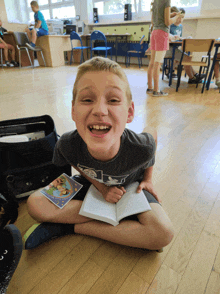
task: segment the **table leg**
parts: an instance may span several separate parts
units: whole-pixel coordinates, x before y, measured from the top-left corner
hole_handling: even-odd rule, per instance
[[[206,85],[206,89],[209,90],[210,85],[212,77],[213,72],[214,70],[214,66],[216,61],[218,50],[218,49],[220,45],[216,45],[215,52],[213,59],[212,65],[211,68],[208,78]]]
[[[116,44],[115,42],[116,48],[116,63],[117,61],[117,54],[118,44],[117,40],[118,40],[116,35]]]
[[[173,45],[172,56],[171,65],[169,79],[169,86],[173,85],[172,84],[172,78],[173,66],[174,62],[175,52],[176,47],[177,46]]]

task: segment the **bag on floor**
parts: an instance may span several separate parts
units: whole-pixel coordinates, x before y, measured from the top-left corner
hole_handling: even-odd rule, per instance
[[[28,196],[36,190],[47,185],[61,174],[65,172],[67,174],[71,177],[71,166],[56,167],[52,162],[54,148],[58,138],[53,119],[48,115],[42,115],[44,116],[32,117],[2,121],[0,123],[0,192],[7,198],[14,198],[14,199]]]

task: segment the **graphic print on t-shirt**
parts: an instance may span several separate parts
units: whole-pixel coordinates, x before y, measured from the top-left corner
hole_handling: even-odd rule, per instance
[[[103,174],[103,171],[101,170],[96,170],[93,168],[88,167],[77,164],[77,167],[84,173],[89,177],[96,180],[101,183],[103,183],[109,186],[118,185],[119,185],[123,184],[128,176],[129,175],[117,176]]]

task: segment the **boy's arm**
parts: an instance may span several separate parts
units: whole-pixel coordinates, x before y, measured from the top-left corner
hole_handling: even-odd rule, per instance
[[[39,19],[35,25],[35,28],[40,28],[42,23]]]
[[[137,193],[140,193],[142,189],[146,190],[150,193],[157,199],[160,204],[161,202],[161,200],[158,195],[153,186],[152,180],[153,172],[153,166],[146,168],[144,174],[142,181],[138,187],[137,189]],[[145,128],[143,131],[144,132],[150,133],[154,138],[156,146],[157,149],[157,132],[154,128],[146,127]]]
[[[73,166],[78,172],[90,182],[92,183],[103,196],[105,200],[111,203],[117,203],[121,198],[126,191],[124,188],[125,187],[119,187],[113,186],[109,187],[104,184],[97,181],[89,177],[79,169],[77,167]]]

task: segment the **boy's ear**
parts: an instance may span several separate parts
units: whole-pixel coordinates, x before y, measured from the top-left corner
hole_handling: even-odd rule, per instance
[[[127,123],[131,123],[133,121],[134,115],[134,102],[132,101],[130,106],[128,110],[128,114]]]
[[[75,120],[75,112],[74,103],[72,100],[72,104],[71,115],[74,122]]]

